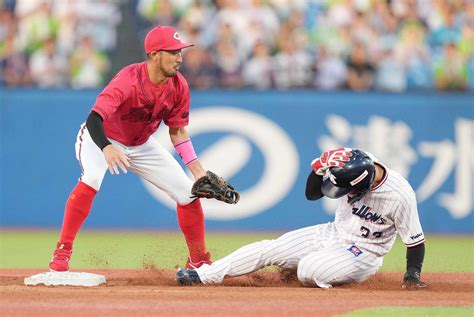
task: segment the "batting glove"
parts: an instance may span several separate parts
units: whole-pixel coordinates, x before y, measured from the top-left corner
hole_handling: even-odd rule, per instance
[[[317,175],[324,176],[326,170],[333,166],[342,167],[346,164],[344,162],[349,161],[351,156],[352,156],[351,149],[342,147],[337,149],[325,151],[322,155],[311,162],[311,166],[314,171]]]
[[[414,289],[427,288],[428,285],[420,280],[420,271],[416,269],[412,268],[409,268],[405,274],[403,279],[402,288],[409,289]]]

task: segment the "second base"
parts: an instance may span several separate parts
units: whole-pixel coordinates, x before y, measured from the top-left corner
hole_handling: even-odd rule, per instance
[[[60,285],[67,286],[98,286],[102,284],[106,283],[105,276],[91,273],[79,272],[45,272],[28,277],[24,279],[24,285],[38,285],[43,284],[47,286],[56,286]]]

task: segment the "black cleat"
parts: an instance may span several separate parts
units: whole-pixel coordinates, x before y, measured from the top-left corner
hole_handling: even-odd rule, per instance
[[[176,273],[176,279],[177,283],[181,285],[185,285],[202,284],[202,283],[196,271],[192,269],[180,268]]]

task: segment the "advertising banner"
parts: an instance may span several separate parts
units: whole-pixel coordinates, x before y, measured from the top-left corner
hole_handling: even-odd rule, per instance
[[[343,146],[357,148],[371,152],[381,161],[407,178],[416,192],[421,222],[426,232],[455,233],[473,233],[474,155],[474,96],[467,94],[432,94],[326,93],[305,91],[267,92],[243,91],[196,91],[191,93],[191,106],[189,131],[198,156],[204,167],[229,180],[241,193],[241,201],[235,206],[209,200],[203,201],[207,228],[218,230],[286,230],[332,221],[335,201],[325,198],[315,202],[307,201],[304,194],[306,179],[311,170],[310,163],[325,149]],[[1,125],[0,224],[2,228],[19,227],[58,228],[61,224],[65,201],[80,176],[80,167],[75,157],[74,146],[80,125],[84,122],[99,91],[45,90],[3,90],[1,100],[0,121]],[[106,176],[85,225],[89,228],[176,229],[175,203],[162,192],[132,173]],[[154,137],[176,157],[163,123]]]

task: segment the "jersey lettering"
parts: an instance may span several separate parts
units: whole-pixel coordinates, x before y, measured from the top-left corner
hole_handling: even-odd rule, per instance
[[[373,209],[369,207],[364,205],[362,207],[358,208],[352,208],[352,214],[357,216],[367,221],[374,223],[383,225],[385,223],[385,219],[381,217],[381,216],[374,212],[375,213],[369,212]]]
[[[150,123],[154,121],[160,121],[168,118],[170,112],[168,108],[162,108],[159,113],[153,116],[154,105],[147,105],[143,107],[134,107],[130,108],[129,113],[121,116],[121,120],[125,121],[134,122],[143,122]]]

